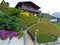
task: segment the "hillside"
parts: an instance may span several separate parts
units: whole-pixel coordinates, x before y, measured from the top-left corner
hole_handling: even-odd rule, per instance
[[[36,29],[37,30],[38,28],[39,32],[40,33],[47,34],[48,33],[53,34],[57,34],[55,35],[60,34],[60,31],[55,28],[57,27],[54,26],[46,20],[43,18],[40,23],[38,23],[29,29],[29,30],[33,35]]]
[[[42,13],[42,16],[49,21],[52,19],[56,19],[56,17],[52,16],[51,15],[46,13]]]
[[[42,43],[53,42],[57,40],[58,36],[59,34],[60,36],[60,30],[59,30],[53,25],[43,18],[42,17],[40,23],[37,23],[30,28],[29,29],[28,31],[30,35],[34,38],[35,34],[35,31],[38,30],[39,30],[37,36],[36,40],[37,40],[38,43]],[[54,35],[54,39],[52,38]]]

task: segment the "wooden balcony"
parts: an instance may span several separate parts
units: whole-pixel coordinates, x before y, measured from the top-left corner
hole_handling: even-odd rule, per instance
[[[42,12],[31,7],[24,6],[23,5],[21,9],[24,10],[26,10],[32,12],[38,13]]]

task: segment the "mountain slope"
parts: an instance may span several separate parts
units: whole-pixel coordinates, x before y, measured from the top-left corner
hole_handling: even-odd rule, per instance
[[[57,18],[60,18],[60,12],[55,12],[51,15]]]
[[[51,15],[46,13],[42,13],[42,16],[49,21],[52,19],[56,19],[56,17],[52,16]]]

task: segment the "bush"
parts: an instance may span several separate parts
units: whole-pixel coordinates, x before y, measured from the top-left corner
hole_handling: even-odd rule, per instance
[[[15,8],[11,8],[10,11],[9,10],[7,14],[11,16],[18,16],[18,15],[20,12],[21,11]]]
[[[3,40],[7,39],[9,36],[9,39],[13,39],[11,38],[16,37],[20,38],[23,34],[22,32],[18,32],[12,31],[5,31],[4,29],[0,31],[0,38]]]
[[[0,13],[1,14],[0,17],[0,29],[2,30],[3,29],[7,30],[12,31],[20,30],[20,28],[19,24],[20,20],[14,16],[11,16],[3,14]]]

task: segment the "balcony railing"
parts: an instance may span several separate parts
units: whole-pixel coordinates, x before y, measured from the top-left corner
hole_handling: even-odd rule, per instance
[[[22,6],[22,9],[25,10],[26,10],[39,13],[41,11],[31,8],[33,7]]]

